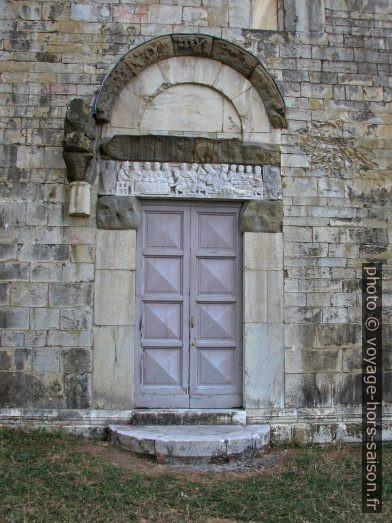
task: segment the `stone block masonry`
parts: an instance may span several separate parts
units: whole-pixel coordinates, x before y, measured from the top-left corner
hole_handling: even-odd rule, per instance
[[[287,26],[285,31],[251,30],[251,1],[222,0],[68,1],[29,1],[3,0],[1,9],[0,114],[0,167],[1,189],[0,214],[0,407],[43,409],[132,408],[132,361],[124,341],[134,335],[130,312],[112,317],[117,298],[124,304],[134,292],[134,231],[97,231],[95,213],[98,189],[96,180],[92,188],[90,217],[70,217],[68,213],[69,189],[63,157],[64,120],[70,100],[79,96],[92,106],[106,75],[130,49],[159,35],[174,33],[200,33],[222,38],[243,47],[258,58],[277,83],[286,104],[287,129],[274,131],[270,142],[280,146],[283,201],[283,233],[278,232],[284,255],[282,267],[263,266],[275,252],[257,252],[247,263],[245,278],[253,301],[262,303],[266,295],[274,296],[281,285],[278,273],[283,275],[284,299],[259,308],[246,307],[247,328],[257,352],[267,339],[279,346],[279,365],[284,371],[284,380],[275,384],[273,403],[255,393],[249,400],[249,420],[272,423],[277,438],[351,439],[343,425],[360,421],[360,281],[362,261],[383,260],[385,333],[391,331],[392,255],[391,250],[392,198],[392,66],[391,5],[383,0],[370,2],[326,0],[321,26],[310,32],[304,27]],[[388,344],[385,359],[386,415],[390,415],[391,369]],[[101,293],[107,294],[109,307],[93,307]],[[283,318],[284,332],[273,328]],[[108,365],[115,366],[115,373],[108,373]],[[116,395],[118,403],[107,404]],[[321,426],[330,423],[327,433]]]

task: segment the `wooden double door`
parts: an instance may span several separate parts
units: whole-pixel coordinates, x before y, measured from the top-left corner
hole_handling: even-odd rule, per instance
[[[135,379],[135,403],[137,407],[164,408],[226,408],[242,406],[242,246],[239,224],[240,205],[219,203],[177,202],[165,204],[146,201],[142,207],[142,219],[137,235]]]

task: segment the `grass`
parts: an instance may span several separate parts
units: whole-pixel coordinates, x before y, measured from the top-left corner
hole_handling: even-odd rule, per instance
[[[360,446],[340,445],[276,451],[276,464],[269,467],[244,474],[205,474],[180,472],[167,466],[157,465],[101,442],[92,442],[59,433],[31,432],[0,430],[0,522],[103,522],[107,521],[124,522],[134,521],[145,522],[273,521],[303,522],[392,520],[392,444],[384,444],[384,511],[382,515],[361,515],[360,500],[361,477],[360,467],[361,461]]]

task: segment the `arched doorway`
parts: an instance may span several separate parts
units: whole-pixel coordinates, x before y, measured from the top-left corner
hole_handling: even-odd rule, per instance
[[[281,403],[279,391],[283,390],[282,343],[282,319],[271,311],[283,294],[281,229],[269,226],[266,205],[277,204],[281,206],[279,128],[285,125],[283,100],[273,80],[254,56],[229,42],[203,35],[168,35],[151,41],[125,55],[105,81],[96,104],[96,116],[100,126],[98,163],[100,168],[98,218],[101,211],[101,250],[110,245],[113,229],[136,249],[136,261],[129,272],[136,283],[118,303],[129,312],[120,314],[121,320],[111,319],[102,303],[114,287],[120,296],[126,280],[114,261],[112,269],[104,268],[105,292],[97,285],[95,322],[98,342],[94,352],[97,406],[117,405],[145,407],[248,407]],[[121,349],[112,357],[117,377],[110,392],[105,391],[104,348],[110,336],[121,328]],[[270,331],[268,324],[274,323],[273,338],[279,353],[275,359],[259,351],[257,335],[262,330],[265,344]],[[130,226],[120,220],[124,202],[130,201],[142,218]],[[258,304],[261,294],[253,289],[255,282],[263,282],[274,294],[274,302],[267,314],[268,304]],[[111,399],[125,378],[125,367],[131,385],[124,386],[121,401]],[[271,252],[261,264],[258,258],[264,247]],[[254,368],[260,369],[260,355],[266,365],[260,371],[265,378],[254,373]],[[207,247],[202,243],[207,235],[210,239]],[[130,228],[138,231],[129,237]]]

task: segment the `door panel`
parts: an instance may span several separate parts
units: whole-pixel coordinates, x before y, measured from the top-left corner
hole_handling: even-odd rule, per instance
[[[189,278],[189,235],[185,233],[189,228],[189,209],[182,206],[147,205],[143,207],[142,219],[138,232],[137,246],[136,307],[137,329],[135,353],[136,360],[135,371],[135,404],[140,407],[185,408],[189,406],[189,296],[187,289]]]
[[[191,321],[190,336],[190,407],[220,408],[242,406],[242,357],[240,332],[242,323],[241,306],[241,250],[239,228],[239,206],[215,205],[195,206],[191,210],[191,274],[198,274],[196,285],[190,285],[190,315],[196,321]]]
[[[241,297],[242,293],[241,246],[239,227],[239,205],[187,203],[176,202],[164,205],[151,202],[143,204],[142,221],[138,231],[137,286],[137,313],[138,327],[136,341],[136,355],[135,376],[136,380],[135,403],[139,407],[176,408],[185,407],[214,408],[237,407],[242,405],[242,380]]]

